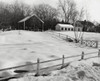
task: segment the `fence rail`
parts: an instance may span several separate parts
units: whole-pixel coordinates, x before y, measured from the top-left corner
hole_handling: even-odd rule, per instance
[[[1,71],[13,69],[19,68],[32,65],[36,65],[37,63],[36,61],[36,63],[26,64],[28,65],[23,65],[12,67],[1,69],[0,70]],[[40,62],[39,63],[44,64],[42,63],[54,62],[52,61],[62,60],[62,58],[58,58],[56,59],[48,60]],[[80,53],[79,55],[75,55],[66,57],[63,58],[65,59],[72,58],[81,56]],[[97,52],[92,52],[90,53],[86,53],[83,55],[91,55],[95,53],[99,53]]]
[[[92,40],[81,40],[80,42],[81,44],[89,47],[98,48],[98,41]]]
[[[53,67],[54,69],[58,69],[58,68],[61,69],[67,66],[70,63],[74,61],[81,61],[81,60],[86,60],[91,58],[100,57],[100,50],[95,52],[91,52],[91,53],[85,53],[83,52],[80,54],[79,55],[68,56],[68,57],[66,57],[63,55],[62,58],[52,59],[52,60],[40,61],[40,59],[38,58],[36,63],[27,64],[27,65],[20,65],[21,66],[9,67],[9,68],[3,68],[3,69],[0,69],[1,73],[2,71],[11,70],[12,69],[16,70],[17,69],[22,67],[31,66],[31,65],[36,65],[36,70],[29,71],[27,72],[28,74],[29,72],[35,72],[35,75],[38,76],[42,74],[40,72],[46,70],[46,69],[50,69],[50,71],[53,70]],[[42,68],[40,67],[40,64],[49,63],[49,62],[56,62],[56,61],[61,61],[61,63],[60,64],[56,64],[56,65],[51,65],[52,66],[44,67]],[[79,57],[79,59],[76,60],[72,60],[72,61],[66,62],[65,60],[71,59],[70,58],[76,58],[76,57]],[[3,81],[3,80],[14,76],[9,76],[9,77],[3,77],[3,78],[0,78],[0,81]],[[98,55],[92,56],[92,57],[88,57],[86,58],[87,55],[89,55],[90,56],[94,54],[97,54]],[[71,38],[70,36],[67,36],[65,35],[63,37],[69,38],[69,37]],[[63,34],[59,34],[59,36],[63,35]],[[73,40],[74,38],[72,38]],[[58,35],[58,34],[57,34]],[[64,39],[65,40],[65,39]],[[54,67],[55,67],[55,68]],[[51,69],[50,68],[51,68]],[[20,75],[20,74],[19,74]]]
[[[37,67],[37,69],[32,71],[34,73],[35,71],[36,74],[34,75],[38,76],[42,73],[39,72],[44,71],[47,69],[50,69],[51,68],[50,72],[53,68],[54,67],[55,67],[54,70],[60,68],[59,69],[65,68],[63,67],[67,67],[65,66],[74,61],[86,60],[91,58],[100,57],[100,50],[96,52],[86,53],[82,52],[82,54],[78,55],[71,56],[65,57],[63,54],[62,58],[61,58],[50,60],[40,62],[40,59],[38,58],[36,63],[33,63],[25,65],[18,66],[12,67],[1,69],[0,70],[1,71],[9,70],[14,69],[18,69],[18,68],[32,65],[36,65]],[[60,64],[50,66],[42,68],[40,68],[40,64],[51,62],[56,61],[58,61],[59,60],[63,62]],[[70,58],[75,58],[76,57],[80,57],[80,59],[75,60],[67,62],[64,61],[67,60]],[[93,54],[97,54],[97,55],[90,57],[85,58],[85,56],[90,55],[91,56]],[[1,77],[0,81],[2,81],[4,79],[9,78],[7,77],[6,77],[2,79]],[[28,73],[31,72],[30,70]],[[8,76],[11,77],[13,76]],[[57,67],[58,67],[59,68],[57,68]]]
[[[79,44],[90,47],[94,48],[98,48],[99,44],[98,45],[99,42],[95,40],[85,40],[81,39],[80,41],[79,39]],[[58,36],[64,40],[71,42],[75,42],[75,38],[61,33],[55,33],[53,34]]]

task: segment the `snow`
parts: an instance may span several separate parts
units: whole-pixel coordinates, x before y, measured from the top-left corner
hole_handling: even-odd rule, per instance
[[[83,39],[92,40],[96,40],[100,41],[100,37],[99,39],[100,35],[99,33],[87,32],[80,32],[74,31],[76,32],[70,31],[60,31],[62,32],[57,32],[55,33],[59,33],[67,35],[75,38],[75,32],[79,38],[79,34],[81,34],[82,35],[83,33]]]
[[[67,24],[57,24],[58,26],[66,28],[74,28],[73,25]]]
[[[37,58],[40,58],[40,61],[44,61],[52,59],[61,58],[63,54],[65,57],[75,55],[81,55],[81,54],[83,50],[86,54],[87,53],[98,51],[98,49],[91,48],[87,47],[81,47],[78,45],[74,43],[67,42],[58,37],[54,35],[53,36],[53,32],[48,32],[50,31],[45,32],[41,32],[25,31],[20,30],[21,35],[20,33],[19,35],[19,31],[11,31],[1,32],[0,35],[0,69],[14,66],[36,62]],[[87,74],[86,75],[84,78],[84,81],[88,81],[90,80],[89,76],[99,80],[99,67],[98,70],[93,67],[92,66],[93,62],[100,63],[100,59],[98,58],[94,58],[87,60],[79,61],[75,61],[73,60],[80,59],[80,58],[81,57],[77,58],[66,59],[66,61],[74,61],[68,67],[58,71],[54,70],[56,71],[51,72],[51,75],[47,77],[40,76],[40,77],[27,76],[23,78],[17,79],[19,80],[13,79],[9,81],[73,81],[72,78],[73,75],[75,77],[73,78],[79,79],[76,81],[81,81],[77,74],[78,72],[83,71]],[[85,33],[84,36],[84,38],[92,38],[96,40],[99,40],[100,38],[99,39],[100,34],[96,33]],[[14,73],[11,71],[4,71],[4,73],[0,73],[0,76],[8,76],[9,72],[12,73]],[[66,34],[72,37],[74,37],[74,33],[72,32],[60,32],[61,33]],[[62,63],[58,61],[57,62],[49,63],[45,64],[45,66],[54,65],[52,64]],[[32,69],[35,67],[33,66],[28,66],[23,69]],[[98,55],[97,53],[94,53],[94,55],[91,55],[91,56]],[[84,57],[90,57],[89,55],[87,56]],[[78,69],[76,70],[75,68],[77,67]],[[56,33],[60,33],[58,32],[56,32]],[[92,75],[91,73],[92,71]]]
[[[61,58],[63,54],[64,56],[65,54],[65,57],[74,55],[78,55],[82,53],[83,50],[86,53],[98,51],[98,49],[90,48],[86,47],[82,47],[82,48],[75,44],[67,42],[63,40],[58,37],[53,35],[48,32],[38,32],[28,31],[24,31],[20,30],[21,34],[19,34],[19,31],[11,31],[1,32],[0,35],[0,69],[4,68],[11,67],[19,65],[26,64],[28,62],[36,62],[38,57],[39,59],[40,57],[40,61],[44,61],[57,58]],[[44,66],[52,65],[57,63],[61,63],[59,62],[54,63],[56,62],[52,63],[49,63]],[[78,58],[72,59],[73,58],[69,59],[66,61],[72,60],[70,61],[75,60]]]
[[[16,79],[13,80],[13,79],[9,81],[18,81],[16,80],[21,81],[100,81],[100,67],[95,66],[97,67],[90,65],[88,65],[86,60],[84,61],[85,60],[78,62],[76,62],[76,65],[78,66],[74,66],[72,62],[68,67],[67,67],[63,69],[54,71],[51,72],[51,75],[47,76],[43,76],[35,77],[31,75],[27,75],[22,78]]]

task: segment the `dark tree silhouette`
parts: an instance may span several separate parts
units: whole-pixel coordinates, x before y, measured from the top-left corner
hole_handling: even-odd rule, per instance
[[[56,25],[58,21],[57,18],[58,13],[56,9],[47,4],[39,4],[41,5],[34,6],[33,9],[33,13],[37,15],[38,17],[44,21],[44,30],[53,29],[55,29],[55,25]]]

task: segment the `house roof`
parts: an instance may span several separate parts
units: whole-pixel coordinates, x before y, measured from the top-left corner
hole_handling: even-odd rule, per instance
[[[83,27],[83,26],[80,21],[78,21],[75,23],[75,27]]]
[[[60,27],[69,28],[74,28],[73,25],[67,24],[56,24],[59,25]]]
[[[28,16],[18,22],[19,23],[27,21],[29,19],[34,16],[43,23],[44,23],[37,15],[33,14],[34,15]]]

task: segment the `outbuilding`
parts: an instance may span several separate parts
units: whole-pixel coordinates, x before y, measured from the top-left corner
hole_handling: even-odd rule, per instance
[[[30,30],[37,31],[38,30],[42,30],[40,31],[44,30],[44,23],[37,15],[33,14],[34,15],[28,16],[18,22],[19,26],[19,29]]]
[[[60,31],[74,31],[74,29],[73,25],[67,24],[58,24],[55,26],[55,30]]]

